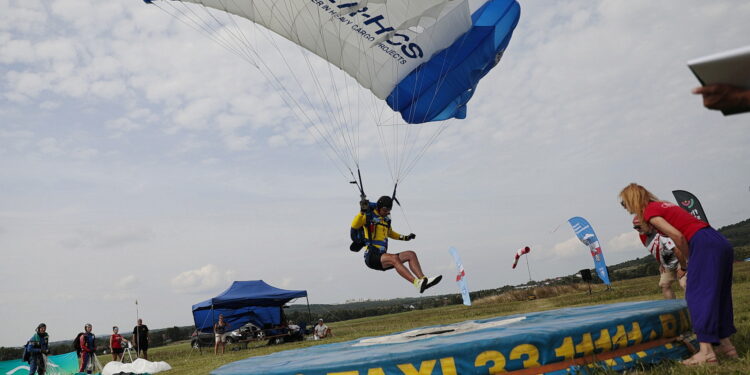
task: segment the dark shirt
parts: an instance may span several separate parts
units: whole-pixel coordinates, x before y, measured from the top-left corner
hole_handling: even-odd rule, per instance
[[[148,345],[148,334],[149,330],[146,325],[142,325],[138,326],[135,326],[133,330],[133,338],[135,342],[136,342],[138,346],[144,346]]]
[[[45,352],[49,350],[48,344],[49,340],[48,334],[46,332],[42,334],[38,333],[33,335],[27,344],[27,350],[33,354],[39,354]]]

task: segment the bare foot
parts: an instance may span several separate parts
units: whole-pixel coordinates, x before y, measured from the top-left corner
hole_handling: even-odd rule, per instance
[[[684,366],[695,366],[707,364],[710,365],[714,365],[719,364],[715,354],[712,353],[706,354],[699,352],[691,357],[681,362]]]

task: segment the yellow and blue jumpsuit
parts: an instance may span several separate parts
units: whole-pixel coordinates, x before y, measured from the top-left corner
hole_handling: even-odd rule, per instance
[[[387,252],[388,242],[388,238],[394,239],[403,240],[403,236],[395,231],[391,227],[391,219],[387,216],[381,216],[376,212],[370,213],[370,222],[367,226],[367,213],[360,212],[354,218],[351,225],[352,229],[359,229],[364,227],[365,233],[367,239],[367,248],[364,254],[364,259],[367,266],[372,269],[384,271],[393,267],[391,266],[384,268],[380,261],[381,255]]]

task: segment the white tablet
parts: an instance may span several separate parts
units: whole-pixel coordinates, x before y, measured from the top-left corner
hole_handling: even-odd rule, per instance
[[[750,90],[750,46],[745,47],[736,49],[698,58],[688,61],[688,65],[702,85],[721,84],[727,84]]]

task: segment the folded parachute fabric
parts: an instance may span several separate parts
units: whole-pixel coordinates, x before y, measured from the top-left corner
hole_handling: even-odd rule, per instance
[[[114,375],[122,373],[143,374],[154,374],[163,371],[171,370],[171,366],[167,363],[163,361],[157,362],[152,362],[140,358],[131,363],[124,363],[113,361],[106,364],[101,373],[103,375]]]

